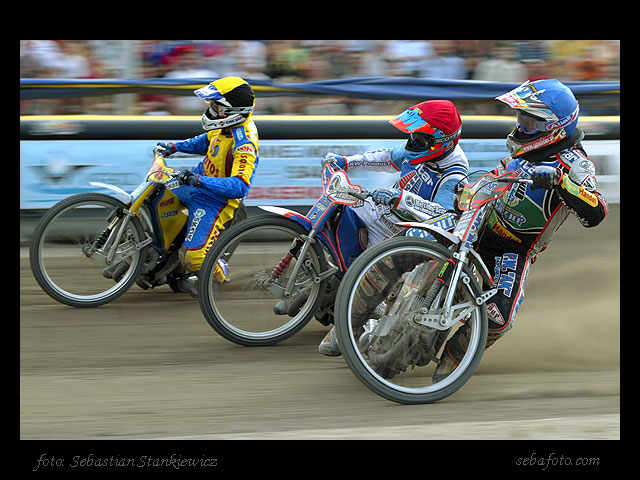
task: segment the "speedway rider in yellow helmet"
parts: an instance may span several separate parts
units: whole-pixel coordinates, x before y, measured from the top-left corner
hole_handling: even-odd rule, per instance
[[[178,178],[181,186],[173,191],[189,211],[187,232],[179,253],[181,264],[191,272],[198,272],[208,251],[224,228],[232,221],[243,198],[247,196],[258,162],[258,132],[252,118],[255,101],[254,89],[241,77],[228,76],[217,80],[202,88],[195,90],[195,94],[208,104],[202,116],[202,126],[206,133],[184,141],[158,143],[155,149],[165,156],[178,152],[205,155],[204,159],[193,169],[182,171]]]

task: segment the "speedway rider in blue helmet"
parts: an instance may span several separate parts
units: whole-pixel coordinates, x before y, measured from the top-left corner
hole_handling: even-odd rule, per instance
[[[408,136],[408,140],[391,148],[367,152],[346,157],[331,153],[326,156],[322,163],[329,161],[336,162],[340,168],[348,171],[359,169],[399,174],[399,179],[392,187],[375,190],[372,194],[373,202],[370,198],[360,204],[344,209],[338,233],[344,224],[352,235],[340,240],[341,245],[354,245],[352,257],[369,247],[402,231],[403,227],[396,225],[401,221],[425,221],[454,209],[455,186],[468,174],[468,161],[464,152],[458,144],[462,127],[461,117],[454,104],[447,100],[430,100],[414,105],[389,122]],[[332,329],[327,334],[319,346],[320,353],[329,356],[339,356],[340,352]],[[345,258],[347,266],[355,258]]]
[[[507,104],[516,111],[516,126],[507,138],[507,147],[511,156],[501,161],[493,172],[498,173],[513,171],[518,176],[532,179],[533,184],[513,184],[508,192],[497,203],[495,213],[490,218],[476,249],[487,266],[494,268],[494,280],[499,292],[488,300],[489,334],[486,347],[490,346],[513,327],[515,317],[524,297],[524,285],[531,266],[538,255],[546,248],[554,233],[572,212],[585,227],[593,227],[599,224],[607,214],[607,202],[597,190],[594,166],[580,143],[585,134],[577,127],[579,116],[579,105],[570,89],[557,80],[549,79],[525,83],[496,99]],[[455,369],[466,350],[470,329],[463,326],[447,343],[434,376],[434,381],[440,381]]]

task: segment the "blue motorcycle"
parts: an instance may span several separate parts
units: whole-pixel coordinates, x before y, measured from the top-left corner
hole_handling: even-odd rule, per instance
[[[282,207],[260,206],[266,213],[248,219],[224,231],[209,251],[200,270],[198,285],[200,307],[207,321],[215,331],[228,340],[246,346],[264,346],[279,343],[295,335],[315,316],[317,320],[326,325],[332,322],[333,301],[341,278],[351,263],[366,248],[365,227],[349,207],[363,201],[369,194],[358,185],[352,184],[346,173],[335,164],[325,163],[322,167],[322,194],[306,215]]]

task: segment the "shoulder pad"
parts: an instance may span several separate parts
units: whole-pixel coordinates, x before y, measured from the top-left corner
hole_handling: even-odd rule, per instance
[[[255,146],[253,142],[248,138],[246,128],[242,125],[231,128],[234,140],[234,151],[237,150],[242,151],[246,153],[251,153],[255,154]]]
[[[576,148],[567,149],[563,150],[558,154],[562,157],[562,161],[570,165],[577,161],[589,161],[587,157],[583,153],[583,152]]]

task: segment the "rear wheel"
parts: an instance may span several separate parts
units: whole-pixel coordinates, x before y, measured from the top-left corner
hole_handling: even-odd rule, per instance
[[[226,339],[245,346],[264,346],[279,343],[293,336],[305,326],[316,312],[323,298],[327,282],[318,276],[328,268],[319,241],[310,244],[305,256],[299,259],[300,251],[285,265],[281,263],[295,242],[300,242],[308,232],[297,222],[282,216],[264,215],[245,220],[224,231],[208,253],[199,273],[198,287],[201,310],[210,326]],[[300,267],[295,279],[290,278],[298,262]],[[274,278],[272,273],[280,264],[281,274]],[[291,289],[288,296],[284,293],[289,285]],[[226,274],[222,273],[223,268],[227,269]]]

